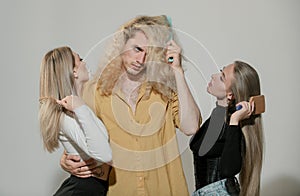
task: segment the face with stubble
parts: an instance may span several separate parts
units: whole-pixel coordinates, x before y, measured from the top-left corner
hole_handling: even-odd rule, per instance
[[[123,67],[129,77],[137,77],[143,74],[146,67],[145,62],[146,55],[147,51],[147,47],[148,41],[144,33],[140,31],[137,31],[133,37],[129,39],[128,40],[125,45],[124,48],[122,55],[121,55],[123,63]]]

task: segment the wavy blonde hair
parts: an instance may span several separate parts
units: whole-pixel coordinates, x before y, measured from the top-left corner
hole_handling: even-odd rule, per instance
[[[171,99],[174,92],[176,92],[176,87],[175,78],[170,66],[165,63],[165,54],[166,50],[165,48],[166,44],[171,38],[176,39],[175,34],[171,28],[170,22],[164,14],[159,16],[139,16],[129,21],[120,27],[120,28],[115,34],[112,41],[107,46],[104,57],[100,62],[99,70],[97,71],[96,76],[93,80],[89,82],[89,86],[97,84],[97,90],[100,90],[101,94],[108,96],[112,94],[114,88],[119,78],[124,72],[122,65],[121,55],[126,43],[129,39],[134,37],[136,32],[143,32],[147,38],[149,43],[147,47],[147,51],[145,63],[147,64],[146,79],[147,84],[146,89],[146,95],[150,95],[150,91],[155,91],[161,94],[164,99]]]
[[[61,99],[67,96],[72,94],[74,85],[74,79],[73,70],[75,63],[74,57],[72,51],[69,47],[59,47],[48,52],[44,57],[41,64],[40,71],[40,96],[39,117],[40,129],[45,149],[50,152],[52,152],[59,147],[59,143],[58,139],[59,135],[59,130],[60,118],[62,114],[65,110],[59,106],[56,102],[57,99]]]
[[[245,143],[242,154],[243,158],[242,167],[239,176],[241,187],[241,191],[240,195],[245,196],[253,195],[258,196],[260,192],[260,183],[261,173],[263,158],[263,153],[264,139],[261,114],[257,115],[253,115],[248,119],[243,120],[240,124],[242,128],[242,132],[244,137]],[[234,78],[232,82],[231,89],[235,99],[234,101],[230,103],[228,108],[235,107],[235,103],[243,101],[249,101],[250,97],[261,94],[260,89],[260,84],[259,77],[255,69],[248,64],[244,62],[240,61],[234,61]]]

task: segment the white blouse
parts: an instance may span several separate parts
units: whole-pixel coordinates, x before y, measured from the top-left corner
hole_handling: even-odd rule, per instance
[[[60,128],[60,132],[59,139],[68,154],[76,155],[80,155],[82,160],[86,160],[92,158],[99,162],[98,164],[110,162],[112,159],[112,151],[109,144],[108,134],[106,129],[102,122],[100,121],[89,107],[85,105],[82,105],[74,110],[75,118],[73,118],[67,115],[63,115]]]

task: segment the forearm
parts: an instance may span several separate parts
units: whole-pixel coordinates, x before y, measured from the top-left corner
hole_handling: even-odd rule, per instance
[[[64,152],[61,158],[60,163],[62,169],[69,173],[82,178],[90,177],[92,174],[92,169],[96,167],[97,166],[97,162],[92,159],[86,160],[87,161],[82,161],[80,160],[80,156],[76,155],[67,155],[66,152]]]
[[[227,131],[226,140],[221,158],[221,176],[224,177],[232,177],[237,174],[240,170],[242,165],[242,158],[241,154],[242,154],[241,150],[242,132],[239,126],[232,125],[227,128]]]
[[[202,120],[200,111],[192,95],[185,79],[185,77],[182,68],[179,68],[174,70],[175,77],[177,86],[177,90],[179,105],[179,112],[180,126],[180,130],[184,132],[186,135],[190,135],[195,134],[197,130],[198,130]]]

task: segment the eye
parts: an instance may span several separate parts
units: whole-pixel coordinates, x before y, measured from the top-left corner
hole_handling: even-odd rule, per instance
[[[82,57],[81,59],[80,57],[80,61],[83,61]]]
[[[220,77],[220,81],[224,82],[222,74]]]
[[[224,82],[224,75],[222,71],[224,70],[220,69],[220,73],[221,71],[220,76],[220,81]]]
[[[134,49],[136,52],[142,52],[143,50],[141,47],[135,46]]]

